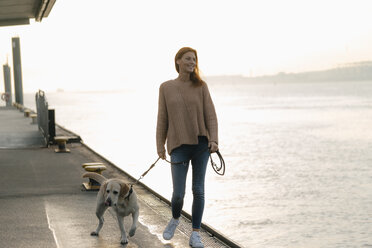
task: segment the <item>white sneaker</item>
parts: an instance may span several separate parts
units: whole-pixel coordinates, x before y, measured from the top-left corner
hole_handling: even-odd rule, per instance
[[[179,220],[172,218],[169,222],[163,233],[163,237],[165,240],[169,240],[173,238],[175,230],[179,224]]]
[[[190,237],[190,239],[189,243],[191,247],[196,248],[204,248],[204,246],[201,240],[201,236],[200,236],[199,232],[195,231],[193,231]]]

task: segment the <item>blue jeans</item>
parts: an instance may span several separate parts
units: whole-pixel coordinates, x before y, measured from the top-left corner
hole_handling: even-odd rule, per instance
[[[208,142],[207,138],[203,136],[199,136],[199,143],[196,145],[182,145],[174,149],[171,153],[171,162],[172,162],[171,168],[173,185],[172,204],[172,212],[173,218],[178,219],[181,215],[185,193],[186,180],[190,159],[192,166],[192,190],[193,194],[192,215],[192,227],[196,229],[200,229],[204,209],[205,199],[205,195],[204,190],[206,170],[209,157]],[[186,162],[183,164],[174,164],[172,163]]]

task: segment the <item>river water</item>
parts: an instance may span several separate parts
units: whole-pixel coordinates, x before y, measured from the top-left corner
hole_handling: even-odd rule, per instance
[[[333,247],[372,247],[372,82],[263,83],[258,84],[227,81],[223,83],[208,83],[216,107],[219,123],[219,134],[220,150],[225,160],[227,169],[225,177],[217,176],[209,166],[206,184],[206,206],[203,221],[246,247]],[[155,140],[158,89],[158,85],[138,89],[98,92],[46,92],[50,107],[55,109],[57,123],[80,135],[88,145],[136,178],[140,176],[157,158]],[[167,198],[171,198],[171,180],[169,164],[161,161],[142,181]],[[189,175],[184,209],[190,213],[192,197],[190,177]],[[34,108],[34,94],[25,94],[25,105]]]

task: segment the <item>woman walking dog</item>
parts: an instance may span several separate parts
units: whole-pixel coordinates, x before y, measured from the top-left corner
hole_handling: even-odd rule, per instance
[[[204,247],[199,233],[201,225],[204,208],[204,186],[206,170],[210,152],[212,153],[218,151],[218,128],[216,112],[207,85],[200,77],[199,73],[197,51],[189,47],[184,47],[179,50],[175,57],[175,65],[176,69],[179,74],[176,79],[167,81],[161,84],[159,91],[159,100],[156,135],[157,151],[160,158],[166,159],[166,152],[165,145],[166,143],[168,153],[171,157],[171,170],[173,186],[172,203],[172,218],[169,222],[163,233],[163,238],[169,240],[173,237],[175,230],[179,223],[185,193],[186,179],[190,162],[192,166],[192,189],[193,193],[192,216],[192,225],[193,231],[190,238],[190,245],[193,247]]]

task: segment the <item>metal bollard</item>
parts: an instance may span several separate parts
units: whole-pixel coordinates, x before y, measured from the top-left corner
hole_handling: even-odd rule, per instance
[[[37,114],[30,114],[30,118],[32,118],[32,120],[31,124],[37,124]]]
[[[66,144],[69,138],[70,137],[62,136],[58,136],[54,137],[54,139],[57,143],[58,147],[59,148],[55,149],[56,154],[57,153],[69,153],[70,151],[70,150],[66,148]]]
[[[29,109],[25,109],[24,112],[24,116],[28,118],[30,115],[31,111]]]
[[[98,162],[95,162],[91,163],[85,163],[81,166],[88,172],[94,172],[100,174],[102,173],[102,171],[106,170],[106,166],[102,163]],[[86,191],[92,191],[99,190],[100,186],[100,185],[98,182],[91,178],[89,178],[89,182],[85,182],[82,184]]]

